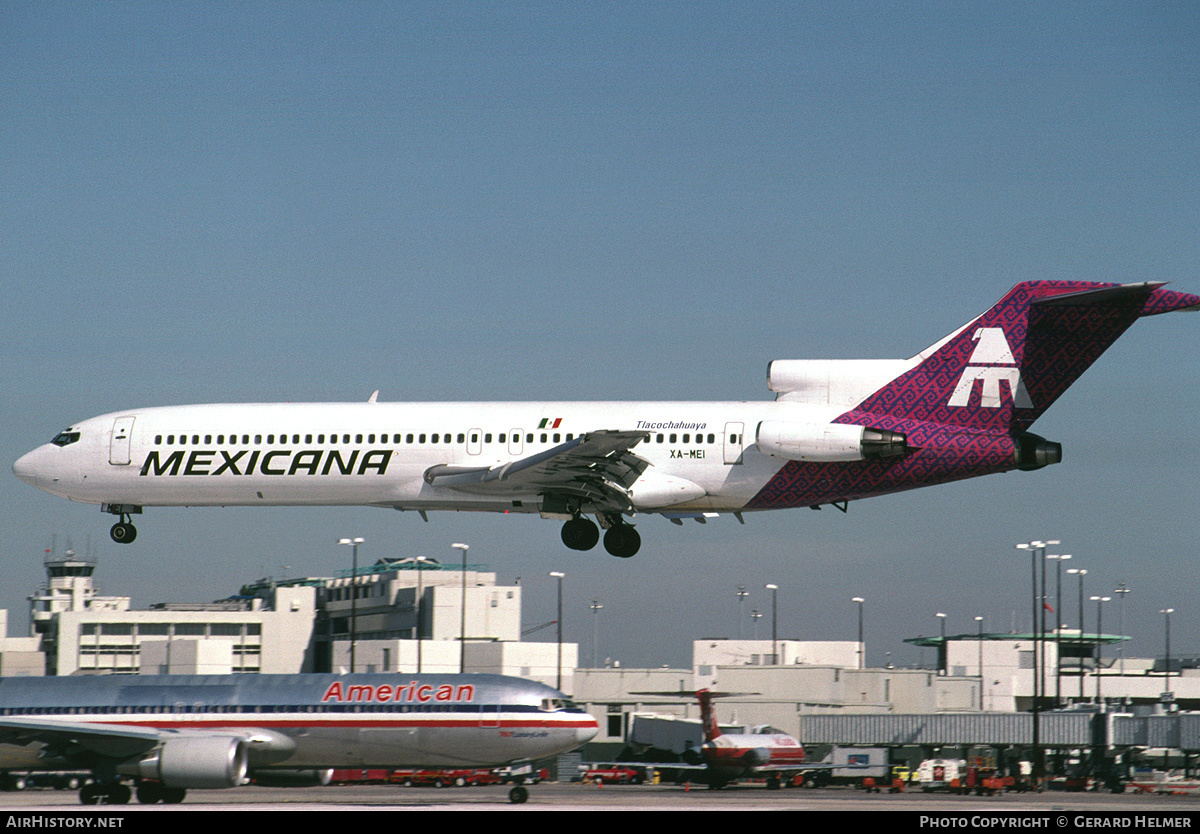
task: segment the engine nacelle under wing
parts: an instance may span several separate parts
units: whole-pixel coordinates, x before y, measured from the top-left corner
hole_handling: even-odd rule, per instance
[[[767,455],[805,462],[850,462],[863,460],[898,457],[908,453],[906,435],[897,432],[854,425],[834,424],[818,424],[778,421],[763,421],[757,426],[756,443],[760,451]]]
[[[628,491],[630,499],[634,506],[643,510],[662,508],[698,499],[706,494],[704,488],[689,480],[677,476],[664,474],[651,467],[641,474]]]
[[[248,753],[242,739],[229,736],[183,736],[166,740],[153,755],[136,763],[136,776],[157,780],[170,787],[204,789],[219,789],[235,787],[245,782],[248,764]]]

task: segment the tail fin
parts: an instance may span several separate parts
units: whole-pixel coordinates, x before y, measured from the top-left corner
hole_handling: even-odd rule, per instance
[[[871,425],[881,425],[877,417],[935,422],[986,432],[1016,434],[1025,431],[1138,317],[1200,307],[1200,296],[1163,290],[1160,283],[1118,284],[1049,281],[1019,283],[990,310],[912,359],[917,364],[866,398],[838,421],[858,424],[869,413]]]
[[[702,725],[704,729],[704,741],[709,742],[721,736],[721,732],[717,723],[713,702],[714,693],[707,689],[697,691],[696,696],[700,705]]]

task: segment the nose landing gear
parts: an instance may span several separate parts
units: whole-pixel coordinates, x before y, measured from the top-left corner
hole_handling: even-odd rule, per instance
[[[122,544],[128,544],[135,540],[137,533],[136,527],[131,523],[123,521],[114,524],[110,530],[110,536],[114,542]]]
[[[120,544],[127,544],[133,542],[138,534],[136,528],[131,522],[131,514],[139,514],[143,511],[140,505],[104,504],[100,506],[102,511],[120,517],[118,523],[114,524],[109,532],[113,541]]]

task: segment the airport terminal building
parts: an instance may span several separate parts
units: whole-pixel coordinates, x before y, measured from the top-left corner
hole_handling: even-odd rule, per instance
[[[360,672],[497,673],[536,680],[562,689],[596,717],[602,730],[595,742],[615,754],[635,740],[639,720],[677,721],[688,738],[696,736],[699,711],[694,692],[703,688],[738,694],[716,701],[719,722],[733,727],[772,726],[806,741],[851,737],[869,727],[874,735],[860,737],[863,744],[925,728],[956,721],[978,728],[1009,720],[997,737],[1021,737],[1037,690],[1041,712],[1069,704],[1083,715],[1063,738],[1088,735],[1088,714],[1103,711],[1162,715],[1200,707],[1200,670],[1193,661],[1127,658],[1112,649],[1126,637],[1062,631],[1038,642],[1026,634],[969,634],[909,641],[937,649],[936,669],[863,668],[864,646],[854,641],[695,639],[691,668],[578,668],[578,645],[522,640],[521,585],[500,585],[483,565],[451,566],[424,559],[386,559],[339,576],[255,581],[228,598],[211,602],[169,602],[134,611],[128,597],[98,595],[93,584],[95,561],[67,551],[46,556],[47,583],[31,597],[31,636],[0,638],[0,675],[254,674],[349,670]],[[938,739],[954,738],[958,730],[947,730]]]

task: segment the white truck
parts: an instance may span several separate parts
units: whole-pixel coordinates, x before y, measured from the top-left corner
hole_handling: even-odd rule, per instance
[[[922,791],[929,792],[936,790],[958,791],[966,786],[966,761],[962,759],[927,759],[922,761],[918,769],[918,783]]]

